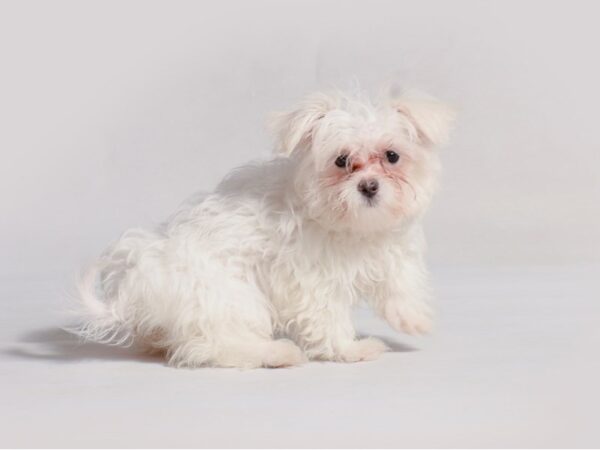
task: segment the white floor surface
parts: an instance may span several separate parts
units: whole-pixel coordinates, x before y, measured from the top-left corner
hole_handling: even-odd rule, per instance
[[[600,271],[598,267],[489,269],[433,268],[436,295],[437,329],[432,336],[417,339],[397,334],[366,310],[356,312],[359,332],[384,337],[393,350],[377,361],[353,364],[311,363],[299,368],[243,371],[224,369],[177,370],[166,366],[161,360],[138,356],[125,349],[78,343],[57,327],[66,324],[56,311],[63,286],[61,276],[46,281],[3,279],[0,290],[0,446],[30,446],[303,447],[497,447],[514,446],[579,447],[600,446]]]

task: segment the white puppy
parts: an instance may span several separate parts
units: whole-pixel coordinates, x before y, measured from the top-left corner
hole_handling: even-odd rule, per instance
[[[278,156],[270,161],[242,167],[228,176],[213,193],[183,206],[165,225],[154,231],[131,229],[106,251],[79,284],[81,324],[76,331],[87,339],[118,344],[133,343],[142,348],[163,353],[173,366],[276,367],[296,365],[310,359],[352,362],[377,358],[387,347],[375,338],[357,339],[351,319],[351,308],[363,298],[395,329],[413,334],[429,331],[431,324],[421,218],[433,195],[440,164],[434,148],[445,141],[453,114],[446,106],[428,97],[390,96],[374,104],[361,96],[333,92],[308,96],[295,110],[274,117]]]

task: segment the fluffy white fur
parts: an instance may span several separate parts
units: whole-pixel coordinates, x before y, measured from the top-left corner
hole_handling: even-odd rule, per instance
[[[394,329],[413,334],[430,331],[431,323],[421,218],[434,192],[440,162],[434,148],[445,141],[452,118],[450,109],[429,97],[389,96],[375,103],[361,96],[335,92],[310,95],[293,111],[276,115],[273,121],[279,155],[267,162],[251,164],[234,171],[210,194],[185,204],[169,221],[157,230],[130,229],[100,257],[78,286],[81,310],[78,333],[85,338],[107,343],[128,344],[163,353],[174,366],[275,367],[298,365],[310,359],[352,362],[377,358],[387,347],[375,338],[357,339],[351,319],[351,307],[364,298]],[[378,182],[378,191],[370,198],[358,190],[362,180]],[[390,163],[389,150],[400,156],[398,162]],[[343,167],[336,166],[339,156],[347,156]]]

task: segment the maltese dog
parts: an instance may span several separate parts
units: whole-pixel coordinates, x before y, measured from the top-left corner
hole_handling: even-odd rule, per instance
[[[249,368],[295,366],[312,359],[351,362],[376,359],[387,348],[378,338],[358,338],[351,319],[352,307],[364,299],[393,329],[411,334],[429,332],[432,322],[424,255],[425,243],[421,220],[435,190],[440,165],[436,147],[445,142],[454,115],[450,108],[430,97],[411,94],[387,95],[374,103],[361,95],[330,92],[311,95],[289,112],[274,115],[272,125],[276,138],[276,156],[268,161],[243,166],[229,174],[212,193],[184,204],[167,222],[155,230],[130,229],[100,257],[78,282],[78,325],[75,331],[86,339],[115,344],[131,344],[146,351],[160,352],[172,366],[209,366]]]

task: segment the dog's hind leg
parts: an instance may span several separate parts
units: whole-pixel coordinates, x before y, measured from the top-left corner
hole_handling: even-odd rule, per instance
[[[199,282],[194,290],[194,299],[186,298],[176,310],[171,324],[167,328],[173,337],[169,340],[167,351],[170,365],[192,367],[207,366],[249,368],[264,367],[284,367],[298,365],[306,360],[302,350],[291,341],[273,338],[273,312],[264,295],[254,283],[248,283],[240,277],[230,276],[224,267],[217,273],[213,272],[214,277],[210,278],[206,276],[199,280],[209,279],[213,282]]]
[[[213,340],[207,341],[203,339],[191,339],[173,346],[168,350],[169,364],[180,367],[200,367],[204,366],[246,368],[271,367],[269,368],[287,367],[299,365],[308,360],[300,348],[291,341],[285,339],[271,340],[258,337],[234,339],[229,336],[226,341],[217,342]]]
[[[274,368],[296,366],[308,361],[300,348],[291,341],[286,339],[270,340],[257,339],[257,340],[242,342],[243,341],[231,342],[219,346],[219,350],[214,359],[214,365],[221,367],[234,367],[245,368],[268,367]]]

